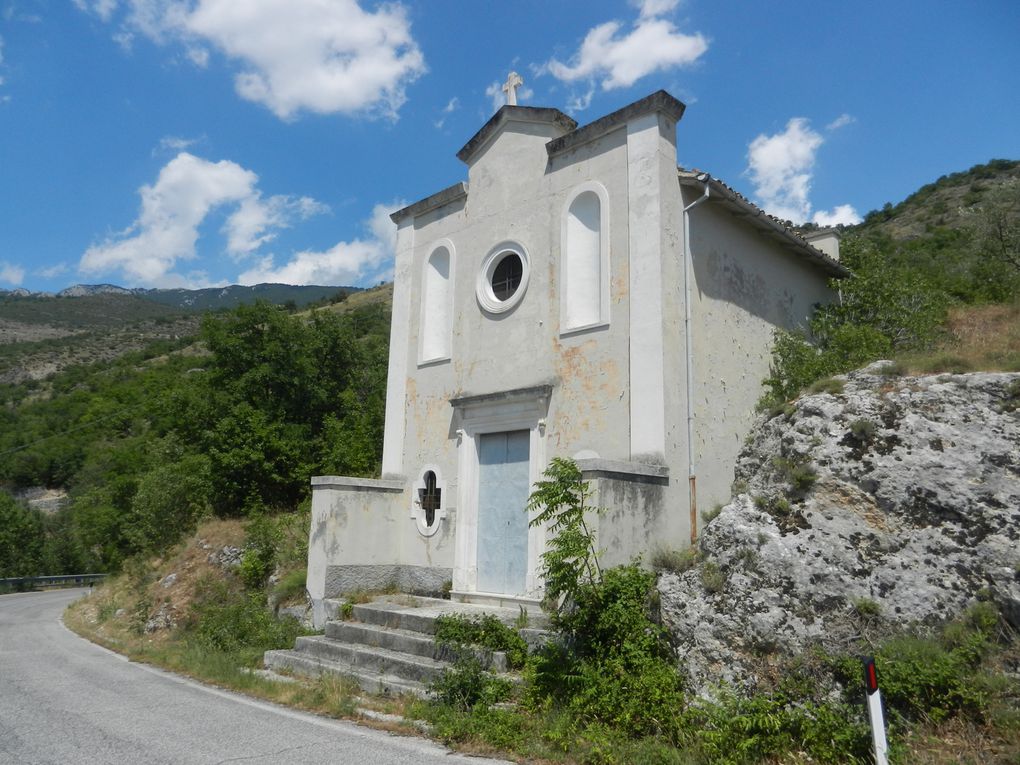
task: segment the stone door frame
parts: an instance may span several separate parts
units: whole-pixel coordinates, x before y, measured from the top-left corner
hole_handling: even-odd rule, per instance
[[[453,399],[458,441],[457,451],[458,469],[457,493],[458,511],[454,556],[452,596],[458,600],[496,604],[504,602],[534,604],[541,600],[545,588],[539,573],[545,541],[545,528],[528,527],[526,592],[523,598],[517,594],[479,592],[477,586],[478,503],[479,454],[478,441],[481,434],[525,430],[529,431],[529,481],[531,485],[540,480],[546,464],[545,419],[548,409],[552,386],[535,387]]]

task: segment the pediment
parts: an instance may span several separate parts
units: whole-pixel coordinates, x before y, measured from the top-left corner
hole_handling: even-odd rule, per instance
[[[530,132],[537,128],[551,140],[571,132],[577,128],[577,122],[556,108],[547,108],[503,105],[488,121],[456,154],[459,159],[470,166],[482,150],[496,142],[501,134],[507,131],[519,130],[525,125]]]

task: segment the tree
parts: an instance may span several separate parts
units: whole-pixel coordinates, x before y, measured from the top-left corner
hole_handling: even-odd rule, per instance
[[[973,228],[974,240],[979,252],[1009,266],[1020,273],[1020,178],[1013,178],[985,194],[982,204],[977,209]]]
[[[44,530],[41,514],[23,506],[6,493],[0,491],[0,578],[31,576],[42,574]]]

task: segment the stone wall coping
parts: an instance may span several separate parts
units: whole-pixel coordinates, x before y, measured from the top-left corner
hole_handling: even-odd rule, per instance
[[[390,215],[392,222],[397,223],[408,217],[416,217],[467,196],[468,192],[468,185],[464,182],[459,182],[397,211]]]
[[[681,118],[686,108],[684,104],[663,89],[654,93],[547,143],[546,147],[548,156],[552,157],[563,152],[592,141],[614,130],[624,126],[631,120],[649,113],[662,112],[677,123]]]
[[[618,460],[612,460],[597,458],[575,460],[585,478],[602,477],[618,480],[668,482],[669,476],[669,466]]]
[[[401,492],[405,489],[406,481],[402,479],[376,479],[339,476],[312,476],[311,481],[312,490],[329,488],[345,490],[354,490],[365,489],[383,492]]]

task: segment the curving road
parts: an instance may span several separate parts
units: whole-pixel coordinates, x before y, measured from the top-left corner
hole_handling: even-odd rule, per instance
[[[305,714],[202,685],[144,665],[132,663],[69,632],[60,621],[62,610],[84,590],[66,590],[0,596],[0,765],[74,765],[176,763],[211,765],[218,763],[290,764],[295,763],[350,763],[354,765],[397,765],[410,764],[479,765],[498,761],[459,756],[425,740],[395,736],[348,723]]]

